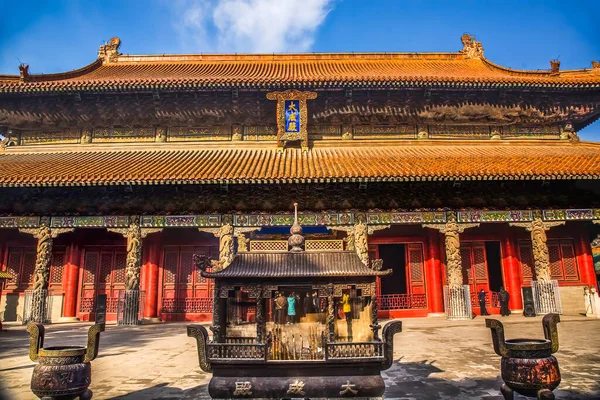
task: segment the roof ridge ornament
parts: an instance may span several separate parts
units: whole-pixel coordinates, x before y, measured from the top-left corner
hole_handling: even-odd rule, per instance
[[[592,61],[592,71],[595,72],[600,72],[600,62],[593,60]]]
[[[481,42],[476,41],[476,37],[465,32],[461,37],[461,41],[463,45],[463,49],[459,52],[465,54],[467,59],[484,59],[484,50],[482,46]]]
[[[27,64],[21,63],[19,66],[20,76],[20,80],[22,81],[26,81],[29,77],[29,65]]]
[[[294,202],[294,223],[290,230],[291,235],[288,239],[288,243],[291,248],[290,249],[291,252],[300,252],[304,251],[304,244],[305,240],[302,234],[303,231],[301,226],[298,221],[298,210],[297,208],[298,204]]]
[[[550,72],[552,75],[556,75],[559,74],[560,68],[560,60],[556,59],[552,59],[554,60],[550,60],[551,69]]]
[[[118,48],[120,47],[121,41],[119,37],[112,37],[110,41],[100,46],[98,53],[98,58],[102,60],[103,64],[108,63],[116,62],[117,58],[121,53],[118,52]]]

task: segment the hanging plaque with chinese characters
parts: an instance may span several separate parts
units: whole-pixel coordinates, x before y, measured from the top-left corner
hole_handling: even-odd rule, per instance
[[[300,102],[297,100],[284,100],[285,114],[285,133],[300,132]]]
[[[296,90],[289,90],[282,92],[273,92],[267,93],[268,100],[277,100],[277,125],[278,129],[277,136],[277,146],[282,151],[284,146],[287,142],[295,141],[299,141],[303,150],[308,150],[308,142],[307,123],[308,119],[307,104],[307,100],[316,98],[318,93],[312,92],[304,92]]]

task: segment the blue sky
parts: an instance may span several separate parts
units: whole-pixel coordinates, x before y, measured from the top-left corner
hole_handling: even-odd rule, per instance
[[[48,73],[77,69],[95,60],[99,44],[117,35],[122,39],[121,52],[134,54],[163,53],[236,52],[292,52],[389,51],[456,51],[461,48],[460,35],[465,32],[475,35],[483,44],[486,58],[504,66],[520,69],[549,69],[549,59],[560,58],[562,69],[589,68],[592,60],[600,60],[600,0],[563,1],[487,0],[476,1],[346,0],[217,0],[40,1],[32,0],[25,3],[15,1],[3,5],[0,20],[0,74],[17,74],[19,61],[30,64],[30,73]],[[579,132],[583,139],[600,141],[600,121]]]

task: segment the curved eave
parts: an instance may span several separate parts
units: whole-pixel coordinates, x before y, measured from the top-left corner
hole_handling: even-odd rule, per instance
[[[298,184],[321,183],[365,183],[388,182],[441,182],[464,181],[519,181],[580,180],[591,180],[600,179],[600,170],[598,174],[564,174],[530,175],[525,174],[515,175],[464,175],[442,176],[390,176],[368,177],[312,178],[250,179],[128,179],[121,180],[117,179],[111,179],[91,181],[82,181],[75,179],[71,180],[67,178],[63,180],[47,180],[40,182],[0,182],[0,187],[82,187],[105,186],[138,186],[161,185],[207,185],[230,184],[234,185],[253,184]]]
[[[322,89],[366,88],[391,90],[412,88],[467,90],[517,90],[532,89],[566,91],[575,91],[596,90],[600,89],[600,83],[592,84],[551,82],[547,83],[535,82],[490,82],[473,80],[467,81],[443,81],[439,80],[430,80],[358,81],[285,82],[238,82],[234,83],[220,82],[199,82],[195,81],[174,83],[150,82],[141,84],[115,83],[89,84],[85,83],[59,87],[29,88],[12,87],[8,88],[0,88],[0,94],[26,94],[30,95],[53,94],[69,94],[86,92],[93,93],[149,93],[157,91],[172,92],[243,89],[268,90],[293,88],[317,90]]]

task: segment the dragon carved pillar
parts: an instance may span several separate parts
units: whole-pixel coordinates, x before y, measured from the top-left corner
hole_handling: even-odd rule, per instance
[[[74,231],[74,228],[51,228],[50,219],[47,217],[41,217],[39,228],[23,228],[19,229],[20,232],[33,235],[37,239],[36,258],[34,272],[34,276],[32,300],[32,313],[31,317],[34,322],[43,323],[46,318],[45,311],[45,303],[46,295],[43,293],[48,289],[53,247],[53,239],[63,233]]]
[[[562,221],[543,221],[539,214],[530,222],[526,222],[512,223],[509,225],[526,228],[531,234],[532,250],[533,254],[536,279],[543,282],[549,282],[551,279],[551,272],[546,231],[555,226],[562,225],[566,222]]]

